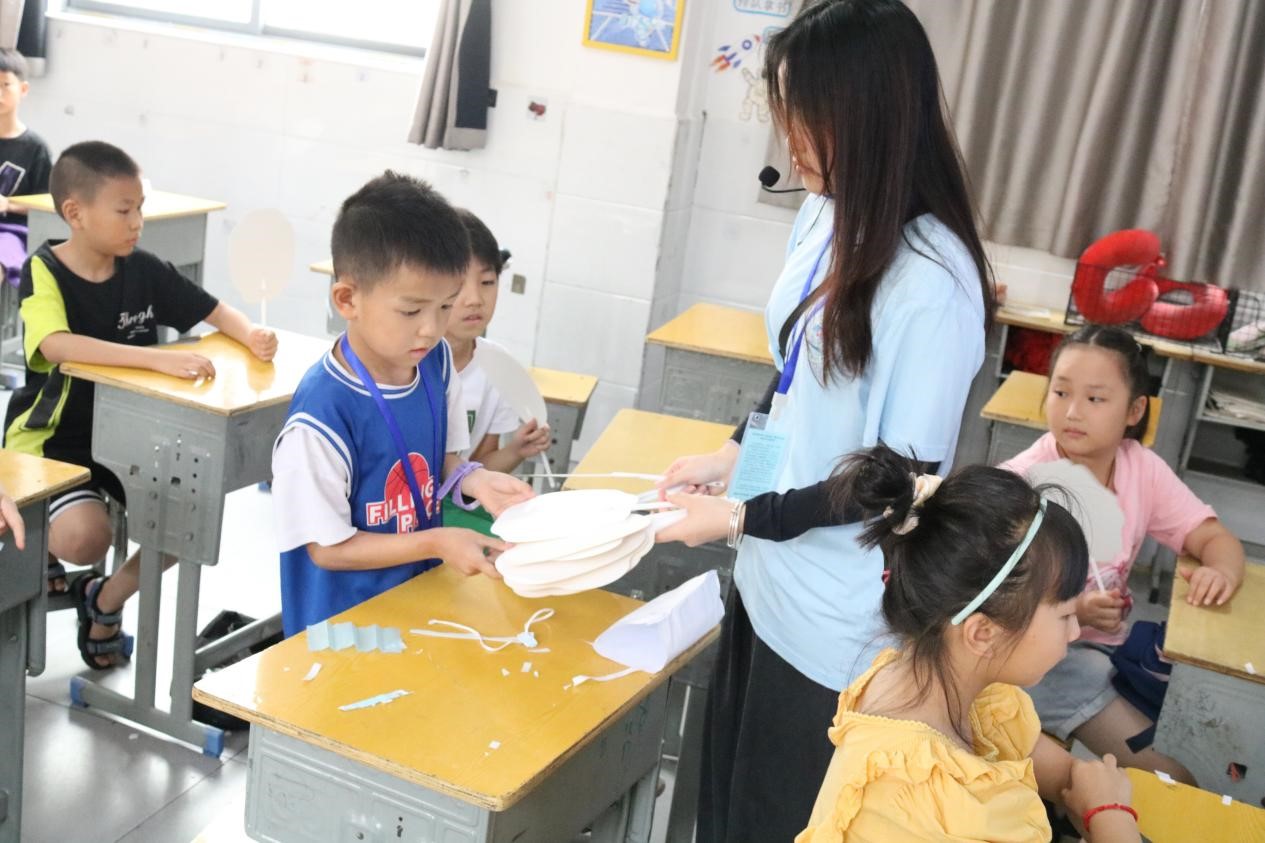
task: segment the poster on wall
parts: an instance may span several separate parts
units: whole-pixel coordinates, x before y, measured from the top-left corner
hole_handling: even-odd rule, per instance
[[[583,43],[588,46],[673,60],[677,57],[684,4],[685,0],[587,0],[585,27]]]

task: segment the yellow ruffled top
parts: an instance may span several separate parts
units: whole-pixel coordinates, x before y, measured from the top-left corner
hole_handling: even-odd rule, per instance
[[[867,672],[842,693],[830,738],[837,747],[816,801],[809,826],[794,843],[895,843],[899,841],[994,841],[1005,843],[1051,840],[1051,830],[1038,792],[1030,755],[1040,735],[1040,723],[1029,696],[1016,686],[990,684],[971,705],[970,717],[975,753],[923,723],[860,713],[855,708],[872,678],[900,655],[893,649],[882,652]]]

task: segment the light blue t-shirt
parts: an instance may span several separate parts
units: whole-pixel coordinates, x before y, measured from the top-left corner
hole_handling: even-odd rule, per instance
[[[912,449],[920,460],[941,462],[941,474],[948,471],[970,385],[984,358],[984,312],[979,274],[966,248],[951,231],[930,214],[907,223],[904,239],[876,294],[871,313],[873,353],[865,373],[859,379],[836,375],[823,386],[821,310],[809,322],[798,366],[778,427],[788,435],[787,454],[775,484],[775,491],[806,487],[826,478],[844,455],[882,442],[900,451]],[[861,525],[813,529],[788,542],[745,539],[737,557],[735,580],[756,634],[807,678],[840,691],[868,666],[883,644],[884,627],[880,616],[882,552],[862,550],[856,541]],[[764,313],[771,351],[779,370],[784,365],[777,342],[781,327],[799,302],[804,282],[833,228],[833,202],[811,195],[801,208],[789,241],[787,258]],[[829,269],[829,257],[822,260],[812,286],[820,284]]]

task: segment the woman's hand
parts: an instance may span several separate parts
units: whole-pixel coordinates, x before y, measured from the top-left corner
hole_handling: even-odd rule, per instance
[[[684,519],[660,531],[655,538],[660,543],[678,541],[694,547],[727,537],[730,519],[735,502],[727,498],[693,494],[670,494],[665,499],[687,513]]]
[[[667,499],[667,490],[676,488],[686,494],[724,495],[739,453],[739,445],[729,439],[721,448],[710,454],[681,457],[673,462],[656,486],[660,491],[660,499]]]
[[[1118,589],[1112,589],[1107,591],[1085,590],[1077,599],[1076,609],[1079,622],[1084,626],[1088,626],[1109,634],[1115,634],[1122,630],[1126,602]]]

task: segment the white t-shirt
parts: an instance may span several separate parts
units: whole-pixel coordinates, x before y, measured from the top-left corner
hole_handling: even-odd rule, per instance
[[[354,536],[357,531],[351,522],[351,480],[347,461],[329,440],[305,425],[295,425],[285,431],[274,446],[272,462],[274,476],[272,490],[277,549],[282,552],[314,542],[326,547],[338,544]],[[470,450],[459,378],[450,376],[445,393],[447,412],[446,452],[457,453]],[[353,381],[359,381],[331,353],[326,355],[325,362]],[[408,393],[419,384],[417,378],[408,388],[378,384],[384,393],[397,392]],[[383,436],[389,435],[384,425]]]
[[[502,399],[499,393],[489,382],[480,366],[472,360],[459,372],[464,418],[464,426],[469,435],[469,445],[460,455],[467,460],[487,434],[500,436],[517,430],[521,423],[514,409]],[[480,344],[486,344],[501,348],[498,344],[483,338],[475,338],[476,347]]]

